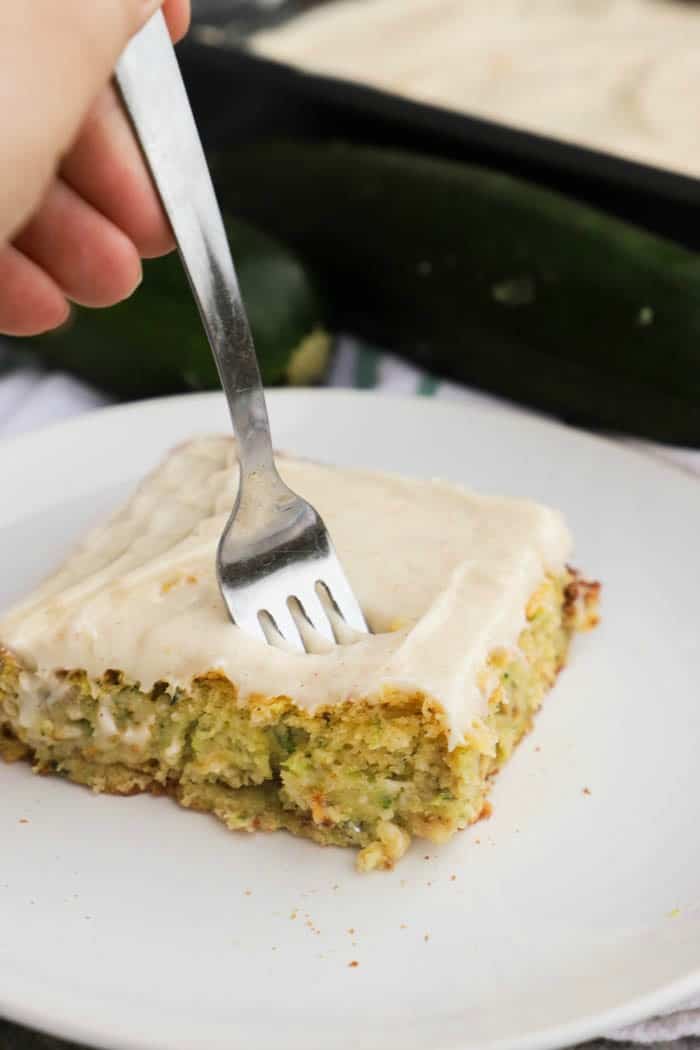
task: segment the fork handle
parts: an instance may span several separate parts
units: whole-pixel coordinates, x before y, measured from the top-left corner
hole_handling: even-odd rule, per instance
[[[159,10],[129,43],[116,68],[116,80],[138,136],[175,237],[179,252],[197,303],[226,397],[239,447],[242,478],[266,469],[276,473],[263,387],[251,332],[242,300],[225,229],[192,111],[163,15]]]

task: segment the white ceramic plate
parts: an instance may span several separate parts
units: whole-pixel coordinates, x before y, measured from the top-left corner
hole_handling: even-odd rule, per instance
[[[343,464],[454,478],[480,488],[539,498],[563,508],[577,537],[577,564],[604,581],[604,623],[598,631],[577,641],[572,661],[547,702],[535,729],[494,787],[494,816],[440,849],[418,843],[394,873],[357,876],[350,852],[319,847],[284,835],[235,836],[211,818],[182,810],[166,799],[101,797],[59,780],[33,777],[24,765],[0,767],[0,1014],[59,1034],[117,1050],[271,1050],[507,1050],[564,1046],[664,1009],[700,990],[699,670],[700,484],[639,454],[516,413],[338,392],[275,393],[269,398],[276,442],[286,450]],[[115,505],[170,446],[193,434],[226,429],[227,414],[220,398],[206,394],[112,409],[1,446],[0,601],[3,605],[39,580],[93,520]]]

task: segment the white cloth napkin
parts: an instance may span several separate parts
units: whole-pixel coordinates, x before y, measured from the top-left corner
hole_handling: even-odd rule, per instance
[[[47,374],[31,367],[24,367],[0,376],[0,437],[15,436],[108,404],[108,399],[77,380],[65,374],[57,372]]]
[[[0,438],[17,435],[110,403],[105,396],[63,373],[45,373],[33,367],[23,367],[0,376]],[[502,400],[447,381],[438,380],[391,355],[377,352],[360,346],[350,339],[342,339],[339,344],[328,378],[328,385],[338,387],[381,388],[395,393],[414,394],[489,406],[506,412],[525,411]],[[695,1035],[700,1036],[700,996],[681,1010],[637,1024],[607,1035],[609,1039],[650,1045],[661,1044]],[[661,457],[700,477],[700,451],[667,447],[628,439],[630,443],[654,456]]]

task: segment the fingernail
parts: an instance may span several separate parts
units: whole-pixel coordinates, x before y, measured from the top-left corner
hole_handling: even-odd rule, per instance
[[[142,283],[143,279],[143,267],[139,259],[137,275],[136,279],[133,285],[128,293],[124,298],[126,299],[133,295],[135,291],[139,288]]]

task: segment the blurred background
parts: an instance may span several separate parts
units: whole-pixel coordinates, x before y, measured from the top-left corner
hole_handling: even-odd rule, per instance
[[[431,396],[489,399],[623,436],[689,448],[700,447],[700,225],[700,126],[695,109],[700,92],[700,3],[689,0],[193,0],[193,29],[178,54],[216,182],[267,383],[374,386]],[[0,350],[0,433],[15,433],[95,404],[218,387],[217,375],[176,257],[145,264],[145,281],[131,301],[106,311],[78,310],[61,333],[26,342],[6,341]]]
[[[196,26],[211,26],[225,30],[230,40],[245,38],[254,31],[279,25],[291,18],[321,3],[326,3],[330,0],[193,0],[193,18]]]

